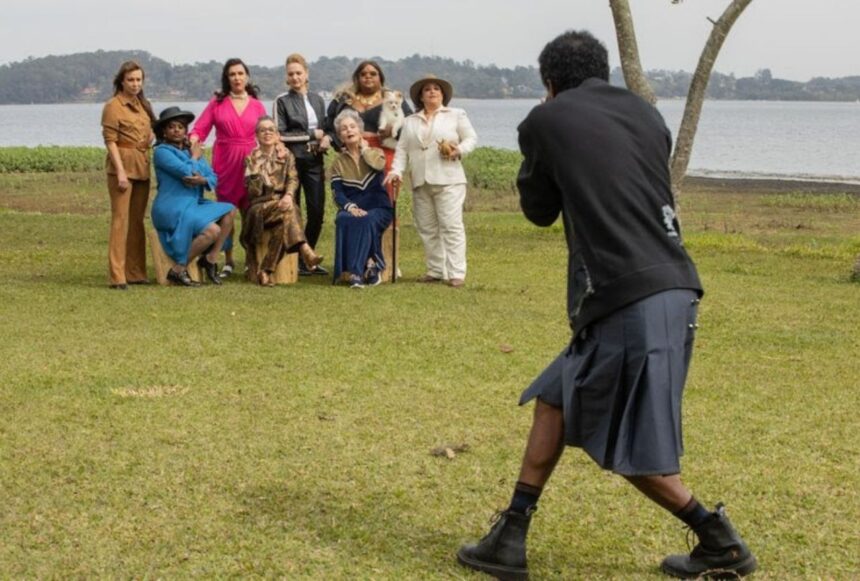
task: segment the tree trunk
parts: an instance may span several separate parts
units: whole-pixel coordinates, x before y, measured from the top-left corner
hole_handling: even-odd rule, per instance
[[[625,82],[628,88],[653,105],[657,100],[656,96],[645,75],[641,65],[631,10],[628,0],[609,0],[615,26],[621,64]]]
[[[733,0],[716,22],[699,59],[687,96],[685,110],[677,137],[670,165],[672,184],[676,207],[680,194],[680,187],[687,170],[696,131],[707,87],[715,61],[728,34],[737,19],[753,0]]]

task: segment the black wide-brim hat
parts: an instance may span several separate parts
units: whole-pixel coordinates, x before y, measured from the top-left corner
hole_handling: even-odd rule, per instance
[[[179,107],[173,106],[165,109],[160,113],[159,118],[154,125],[155,132],[160,132],[169,121],[176,120],[181,120],[185,122],[186,126],[190,124],[194,120],[195,116],[192,112],[181,110]]]
[[[413,83],[410,89],[410,96],[416,108],[422,109],[421,92],[425,84],[430,83],[435,83],[441,88],[443,95],[443,106],[447,106],[451,100],[454,92],[451,83],[432,74],[428,74]]]

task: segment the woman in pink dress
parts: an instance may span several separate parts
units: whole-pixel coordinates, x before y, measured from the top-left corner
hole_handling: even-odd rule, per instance
[[[218,201],[232,203],[244,214],[247,204],[247,193],[244,183],[244,160],[255,147],[255,129],[258,118],[267,114],[265,107],[257,98],[258,88],[250,83],[249,71],[242,59],[234,58],[226,62],[222,71],[221,90],[217,91],[197,120],[189,135],[192,144],[205,141],[214,126],[216,134],[212,158],[213,169],[218,178],[216,193]],[[221,272],[222,279],[231,275],[234,268],[232,237],[224,244],[226,263]]]

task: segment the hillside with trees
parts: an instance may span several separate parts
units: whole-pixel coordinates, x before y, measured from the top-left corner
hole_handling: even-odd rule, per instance
[[[120,63],[126,60],[137,60],[146,70],[146,94],[152,99],[174,101],[198,101],[208,99],[218,86],[222,63],[214,61],[190,64],[174,64],[143,51],[97,51],[60,56],[33,58],[0,66],[0,104],[58,103],[67,102],[98,102],[106,100],[112,92],[112,79]],[[480,98],[536,98],[545,94],[536,67],[499,68],[493,65],[481,66],[468,60],[461,62],[445,58],[414,55],[394,61],[377,58],[385,72],[388,86],[405,90],[418,75],[432,73],[452,81],[459,97]],[[737,78],[732,74],[713,73],[708,89],[708,97],[714,99],[769,100],[860,101],[860,76],[833,79],[815,78],[805,83],[774,78],[769,69],[763,69],[752,77]],[[310,65],[312,90],[331,92],[348,80],[361,58],[321,57]],[[691,72],[654,70],[646,74],[659,98],[681,98],[685,96],[692,77]],[[272,98],[285,90],[282,67],[266,67],[250,65],[253,80],[261,89],[264,98]],[[624,85],[621,69],[612,71],[612,83]]]

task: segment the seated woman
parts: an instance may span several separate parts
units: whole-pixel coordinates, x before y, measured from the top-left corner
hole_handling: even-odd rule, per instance
[[[154,154],[154,162],[157,181],[157,196],[152,206],[151,217],[164,250],[176,263],[167,274],[168,281],[181,286],[199,286],[188,275],[187,266],[192,259],[199,257],[198,265],[206,274],[209,280],[217,285],[222,284],[216,269],[217,256],[233,227],[235,207],[229,203],[211,201],[204,198],[204,189],[214,190],[217,182],[216,176],[202,154],[204,150],[199,142],[189,146],[186,138],[188,125],[194,118],[194,114],[175,107],[170,107],[162,111],[155,125],[155,133],[159,141]]]
[[[249,278],[264,286],[274,286],[272,275],[284,254],[298,252],[307,268],[312,271],[323,260],[306,241],[299,211],[294,199],[299,183],[294,156],[287,150],[277,148],[281,138],[272,116],[261,116],[257,121],[255,133],[258,145],[245,160],[245,183],[248,194],[248,207],[245,214],[241,237],[241,242],[246,252],[246,262]],[[257,257],[257,246],[266,230],[270,235],[265,256]]]
[[[334,119],[334,127],[343,146],[342,150],[331,166],[332,186],[335,202],[339,209],[335,219],[336,229],[336,243],[334,266],[334,282],[338,281],[342,274],[348,275],[348,282],[352,288],[361,288],[366,284],[375,285],[382,281],[380,274],[385,268],[382,254],[381,241],[383,232],[391,222],[393,217],[392,205],[383,183],[383,171],[385,164],[385,157],[382,149],[369,147],[362,134],[364,128],[362,119],[356,111],[347,108]]]

